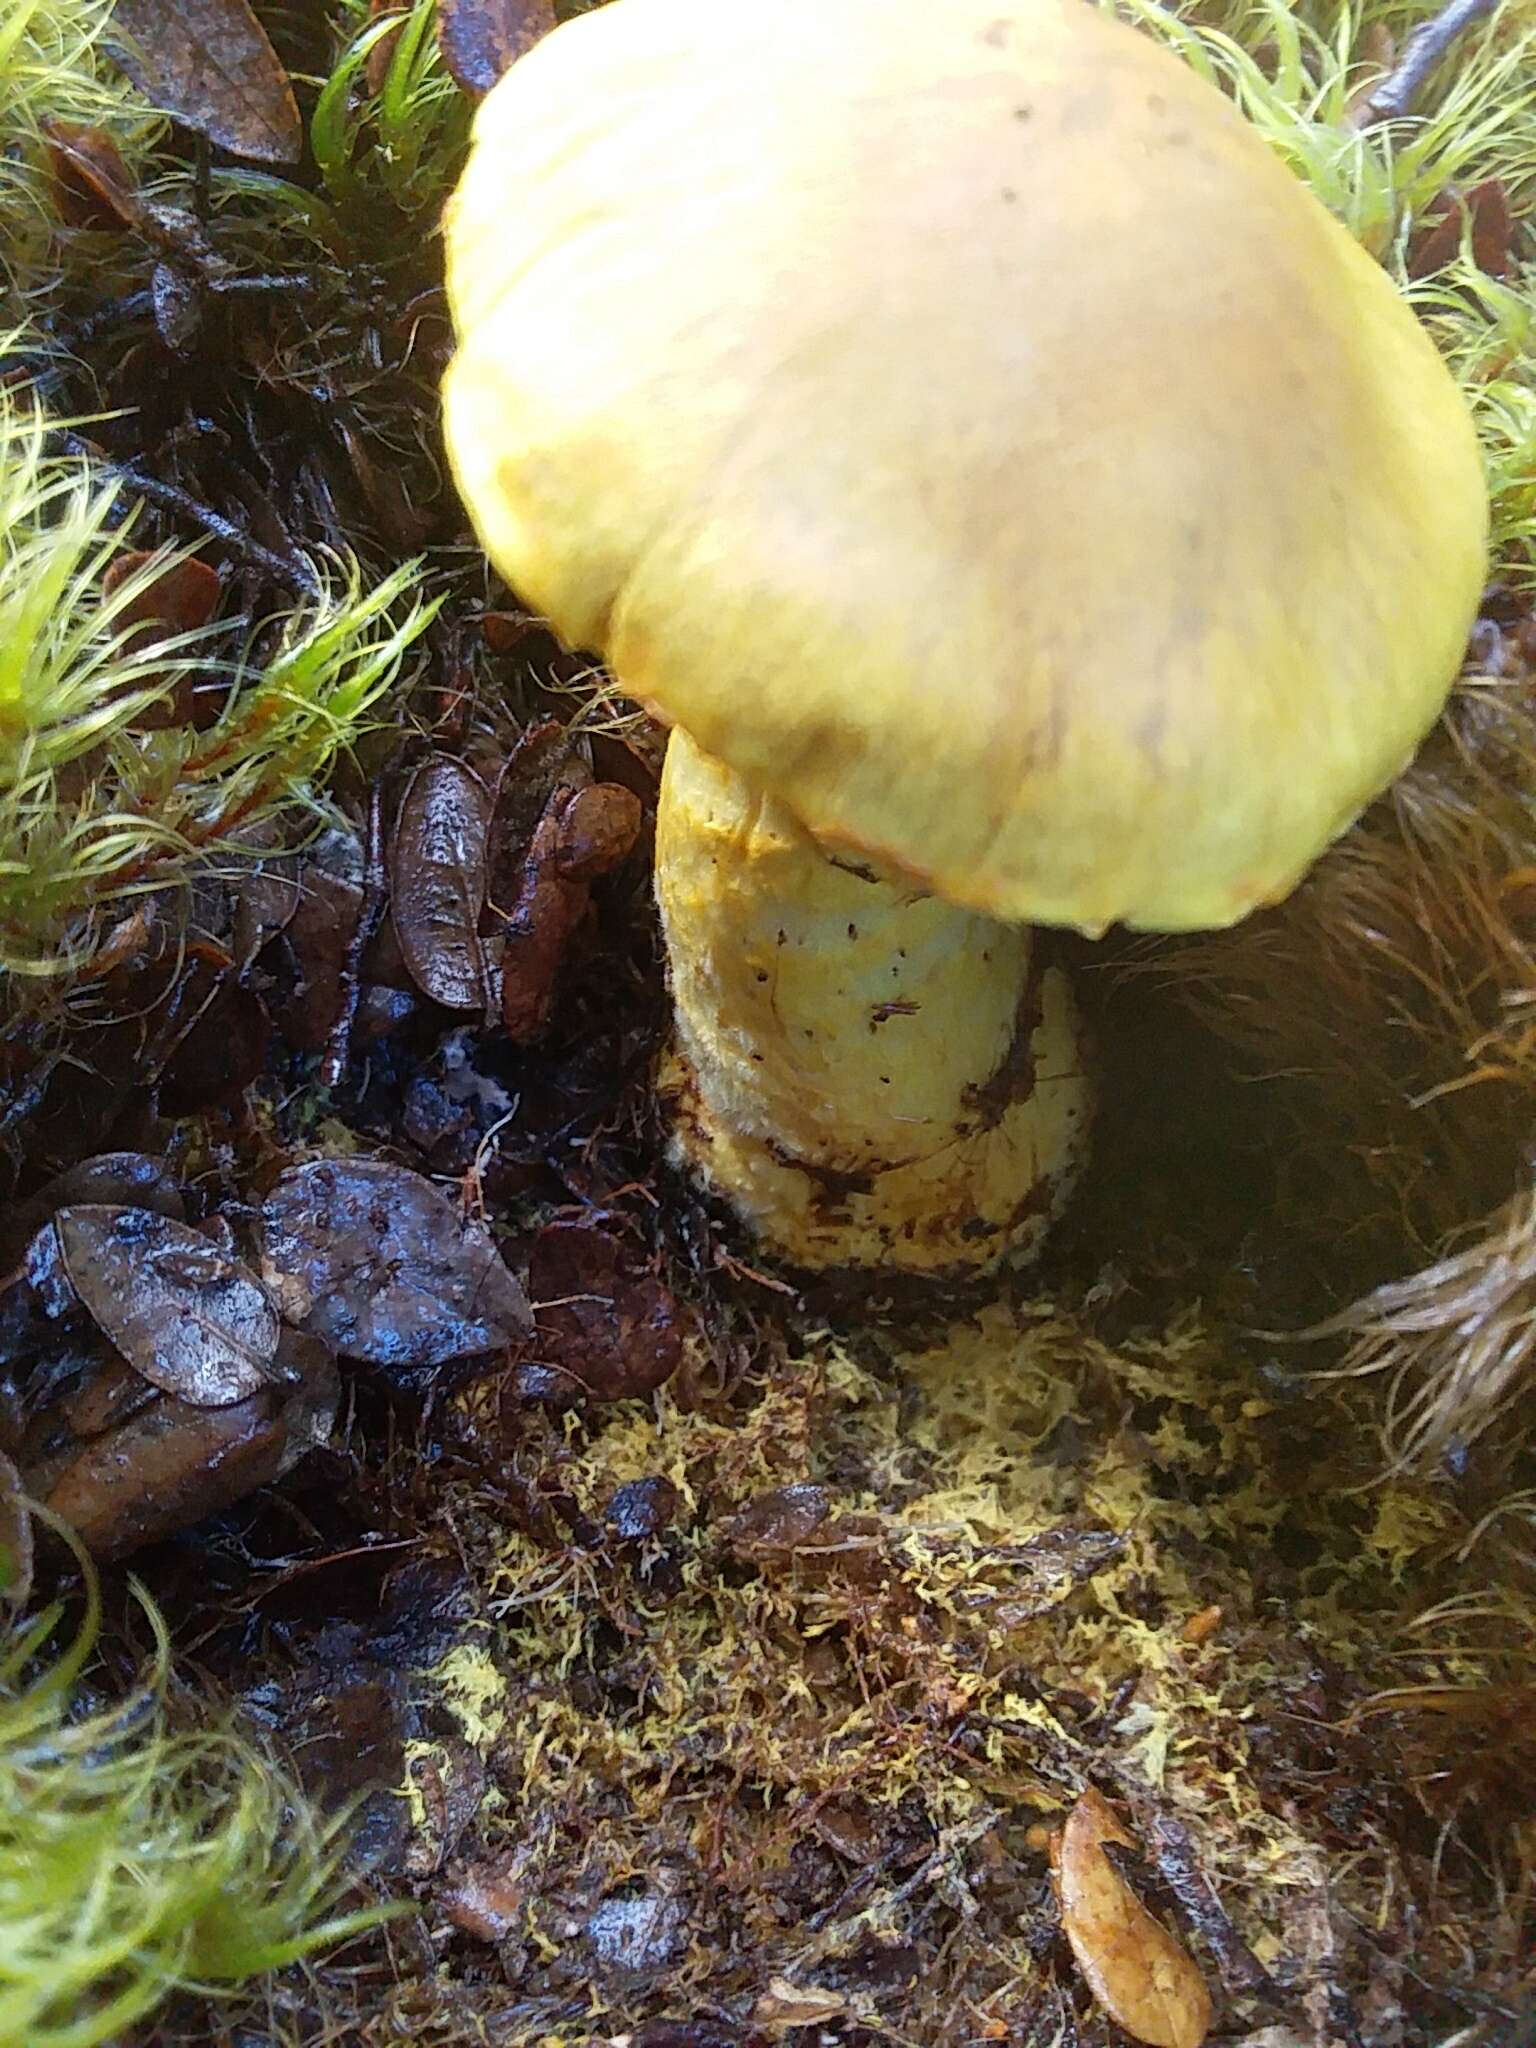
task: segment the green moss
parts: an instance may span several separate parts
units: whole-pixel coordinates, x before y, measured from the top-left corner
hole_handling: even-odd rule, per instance
[[[0,279],[19,291],[41,291],[56,276],[49,259],[58,226],[47,165],[45,127],[50,122],[98,128],[112,141],[130,167],[144,163],[166,125],[107,58],[101,42],[112,12],[111,0],[11,0],[0,19]]]
[[[82,964],[112,910],[136,893],[181,882],[210,850],[233,857],[273,812],[320,806],[324,771],[379,712],[431,610],[414,596],[415,572],[408,564],[368,590],[354,564],[335,564],[327,593],[266,634],[262,652],[229,650],[227,637],[210,631],[142,649],[122,622],[174,556],[162,552],[103,596],[103,578],[128,547],[129,525],[116,523],[122,493],[84,458],[56,453],[49,420],[25,392],[0,388],[0,965],[11,974],[50,975]],[[210,729],[140,730],[143,713],[195,677],[225,691],[224,709]]]
[[[114,2041],[179,1987],[229,1988],[335,1945],[379,1920],[380,1908],[340,1911],[345,1822],[322,1819],[271,1759],[229,1728],[194,1734],[173,1732],[164,1709],[171,1653],[159,1615],[144,1593],[138,1597],[157,1641],[149,1675],[127,1700],[104,1707],[86,1677],[101,1620],[100,1593],[82,1554],[87,1603],[71,1637],[61,1638],[62,1602],[9,1626],[0,1642],[0,2043],[5,2048],[83,2048]]]

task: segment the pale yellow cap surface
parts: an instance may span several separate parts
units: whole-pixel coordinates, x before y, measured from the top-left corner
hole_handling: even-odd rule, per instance
[[[1004,918],[1082,926],[1215,927],[1280,894],[1405,764],[1453,682],[1483,579],[1487,506],[1472,429],[1451,378],[1393,287],[1215,91],[1150,40],[1077,0],[619,0],[547,37],[487,98],[448,226],[449,284],[461,345],[445,386],[450,458],[491,557],[569,643],[601,651],[629,690],[832,842],[866,848],[961,904]]]

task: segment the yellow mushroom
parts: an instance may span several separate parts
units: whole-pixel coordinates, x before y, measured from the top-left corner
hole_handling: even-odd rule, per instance
[[[627,690],[673,727],[658,822],[657,878],[678,1019],[670,1070],[679,1148],[791,1262],[950,1269],[1035,1247],[1080,1158],[1087,1106],[1068,992],[1028,926],[1220,927],[1281,896],[1410,757],[1455,677],[1483,579],[1487,505],[1473,433],[1455,385],[1395,289],[1214,88],[1131,28],[1079,0],[617,0],[548,36],[487,98],[448,225],[449,286],[460,344],[444,390],[452,466],[492,559],[570,644],[600,651]]]

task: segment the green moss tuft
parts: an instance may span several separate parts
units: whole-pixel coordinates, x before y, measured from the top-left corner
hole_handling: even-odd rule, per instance
[[[122,621],[174,556],[157,555],[103,596],[103,577],[127,546],[128,524],[116,524],[122,494],[85,459],[55,452],[49,420],[24,393],[0,389],[0,967],[13,974],[50,975],[84,963],[111,908],[136,893],[177,883],[210,851],[235,858],[252,828],[275,811],[320,806],[320,781],[337,752],[357,738],[394,684],[432,609],[415,596],[416,570],[408,564],[369,589],[352,563],[337,563],[326,594],[284,622],[270,651],[224,654],[211,631],[138,649]],[[194,679],[224,691],[223,710],[208,731],[179,723],[151,733],[138,729],[145,712]]]
[[[269,1757],[231,1730],[185,1735],[168,1728],[163,1702],[170,1669],[169,1641],[154,1605],[138,1592],[156,1642],[150,1673],[120,1705],[98,1706],[84,1679],[102,1621],[99,1589],[84,1554],[86,1609],[71,1639],[59,1641],[63,1602],[10,1625],[0,1643],[0,2043],[5,2048],[85,2048],[115,2040],[178,1987],[228,1988],[342,1941],[380,1920],[382,1908],[339,1911],[346,1822],[320,1818]]]

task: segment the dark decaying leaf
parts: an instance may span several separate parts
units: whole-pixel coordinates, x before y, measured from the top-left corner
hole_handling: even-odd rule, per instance
[[[515,1044],[531,1043],[549,1023],[566,949],[589,906],[589,890],[585,883],[566,880],[558,869],[559,815],[553,803],[535,832],[504,931],[501,958],[501,1013],[503,1027]]]
[[[407,1372],[519,1344],[532,1332],[532,1319],[522,1290],[482,1227],[462,1219],[456,1207],[424,1177],[379,1160],[327,1159],[309,1162],[282,1175],[263,1206],[260,1221],[263,1273],[289,1319],[302,1324],[344,1356]]]
[[[599,782],[575,793],[560,812],[556,858],[559,874],[566,880],[589,881],[613,872],[629,854],[639,835],[644,815],[639,797],[620,784]]]
[[[40,124],[46,144],[57,212],[66,225],[94,229],[126,229],[138,225],[144,211],[119,148],[109,133],[98,127],[47,119]]]
[[[488,92],[511,65],[558,24],[551,0],[439,0],[438,33],[444,60],[449,72],[465,91],[478,95]]]
[[[29,1240],[59,1209],[74,1204],[114,1204],[148,1209],[178,1221],[185,1221],[185,1207],[179,1184],[163,1159],[144,1153],[122,1151],[95,1155],[80,1161],[53,1178],[41,1190],[0,1217],[0,1266],[13,1267]]]
[[[549,721],[526,728],[506,757],[496,784],[488,850],[489,895],[494,906],[505,911],[516,897],[522,868],[535,832],[558,789],[583,787],[592,778],[566,727]]]
[[[30,1594],[33,1563],[33,1544],[30,1512],[24,1503],[24,1491],[20,1476],[9,1459],[0,1453],[0,1604],[23,1606]]]
[[[114,56],[153,105],[236,155],[267,162],[292,164],[302,154],[303,128],[288,77],[248,0],[117,0],[111,14]]]
[[[317,1340],[285,1327],[278,1350],[278,1364],[289,1385],[272,1386],[224,1408],[195,1407],[150,1385],[117,1355],[104,1350],[79,1362],[76,1369],[28,1420],[16,1456],[29,1492],[66,1518],[94,1555],[115,1557],[189,1526],[280,1476],[330,1433],[340,1396],[339,1377],[329,1351]]]
[[[1454,262],[1466,237],[1474,265],[1485,274],[1502,279],[1510,274],[1513,225],[1507,189],[1501,179],[1483,181],[1462,194],[1448,192],[1425,216],[1409,243],[1406,262],[1409,277],[1420,280]]]
[[[364,911],[364,891],[352,880],[310,859],[301,870],[297,903],[286,923],[284,935],[293,958],[297,985],[291,999],[284,1003],[276,1019],[283,1034],[300,1051],[323,1052],[345,1010],[348,992],[348,962]]]
[[[793,1549],[807,1542],[826,1521],[830,1511],[830,1500],[823,1487],[803,1481],[755,1497],[728,1522],[722,1532],[735,1550],[747,1554],[761,1551]]]
[[[113,1559],[190,1526],[279,1476],[289,1452],[289,1435],[279,1396],[270,1388],[226,1407],[195,1407],[170,1395],[154,1399],[112,1430],[70,1448],[68,1457],[57,1460],[43,1494],[44,1504],[68,1522],[93,1556]]]
[[[190,1115],[210,1107],[233,1107],[264,1068],[271,1027],[267,1009],[259,995],[242,981],[235,963],[218,949],[202,943],[187,946],[183,978],[197,977],[195,985],[181,994],[188,1022],[161,1069],[159,1087],[161,1109],[170,1116]]]
[[[126,647],[139,655],[170,639],[199,630],[211,621],[222,590],[217,572],[199,559],[168,558],[127,604],[113,608],[112,628],[125,634]],[[175,675],[175,688],[136,715],[136,730],[154,730],[189,722],[204,730],[219,716],[225,689],[223,682],[188,668]],[[156,562],[153,554],[135,549],[118,556],[103,578],[103,597],[111,598],[131,576],[139,578]]]
[[[486,858],[491,799],[483,783],[463,762],[438,754],[423,763],[412,778],[399,810],[389,857],[391,914],[401,953],[414,981],[426,996],[450,1009],[480,1011],[486,1001],[486,969],[478,928],[486,890]]]
[[[148,638],[159,639],[190,632],[208,624],[217,606],[221,589],[218,573],[210,565],[194,557],[165,558],[157,574],[137,594],[131,603],[117,612],[113,623],[119,627],[140,625],[154,629]],[[111,595],[131,576],[139,574],[155,561],[153,553],[134,549],[115,558],[103,580],[104,593]]]
[[[622,1241],[608,1231],[580,1221],[551,1223],[538,1234],[530,1261],[530,1284],[536,1304],[540,1361],[567,1374],[600,1401],[648,1394],[670,1377],[682,1359],[683,1330],[677,1301],[663,1283],[636,1263]]]
[[[250,966],[265,945],[285,930],[297,913],[301,893],[299,863],[290,857],[278,856],[250,869],[241,878],[235,900],[232,954],[242,969]]]
[[[272,1302],[253,1274],[192,1228],[141,1208],[87,1204],[61,1209],[53,1222],[66,1272],[81,1302],[103,1333],[148,1382],[201,1408],[234,1404],[286,1377],[276,1360],[281,1326]]]

